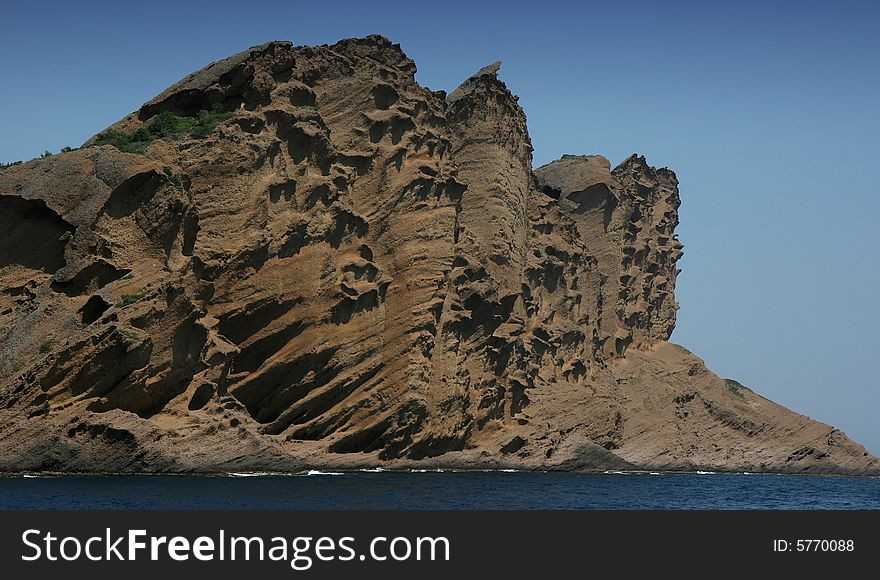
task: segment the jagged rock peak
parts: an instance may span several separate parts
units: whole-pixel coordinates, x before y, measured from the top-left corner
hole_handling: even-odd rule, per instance
[[[497,80],[497,74],[501,66],[501,61],[497,61],[482,68],[467,79],[462,83],[451,93],[446,98],[447,103],[451,103],[470,93],[476,84],[489,80]]]

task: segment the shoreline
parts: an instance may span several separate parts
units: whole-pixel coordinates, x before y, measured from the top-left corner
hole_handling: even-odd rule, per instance
[[[808,477],[880,479],[880,475],[833,473],[791,473],[763,471],[685,470],[568,470],[490,469],[465,469],[457,468],[413,469],[385,468],[343,469],[328,471],[313,469],[298,471],[247,471],[139,472],[0,472],[0,479],[57,479],[78,477],[85,478],[165,477],[172,478],[241,478],[341,476],[361,475],[371,473],[378,473],[399,475],[422,474],[469,474],[473,473],[498,474],[561,474],[661,476],[690,475],[726,475]]]

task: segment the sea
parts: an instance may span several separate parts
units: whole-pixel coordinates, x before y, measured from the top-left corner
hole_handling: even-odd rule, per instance
[[[751,509],[790,510],[880,510],[880,478],[751,474],[606,472],[602,473],[522,472],[399,472],[377,471],[334,473],[312,471],[304,474],[234,473],[218,476],[30,476],[0,477],[0,510],[36,509],[116,509],[262,509],[321,510],[420,509],[471,510],[532,509],[571,510],[738,510]]]

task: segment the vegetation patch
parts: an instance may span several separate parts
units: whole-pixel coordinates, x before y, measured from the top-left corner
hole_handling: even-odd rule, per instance
[[[180,192],[184,192],[184,187],[181,181],[180,177],[175,174],[170,166],[164,166],[163,170],[165,174],[174,185],[176,189]]]
[[[753,392],[749,388],[743,385],[739,382],[733,379],[724,379],[726,388],[730,394],[740,399],[745,400],[745,397],[742,391]]]
[[[39,350],[40,354],[47,354],[53,350],[55,343],[53,340],[50,339],[45,341],[40,345]]]
[[[148,146],[158,139],[169,140],[178,140],[186,138],[205,138],[222,122],[230,118],[233,114],[223,110],[222,105],[216,104],[209,110],[200,110],[196,116],[179,116],[169,111],[161,113],[153,118],[146,127],[142,127],[131,133],[109,130],[99,134],[94,142],[94,146],[107,145],[112,145],[121,151],[133,153],[143,153]]]
[[[0,162],[0,170],[19,165],[23,164],[23,161],[19,160],[14,162],[6,163]],[[67,146],[62,148],[61,148],[60,152],[70,152],[78,150],[80,148],[76,148]],[[45,158],[53,156],[54,154],[47,150],[38,157],[41,158]]]
[[[138,292],[140,293],[123,294],[119,303],[119,307],[124,308],[133,304],[139,301],[144,298],[145,294],[142,292]]]
[[[124,336],[131,341],[136,342],[140,340],[140,336],[136,333],[130,330],[124,329],[120,329],[120,333]]]
[[[142,127],[132,133],[125,133],[114,130],[107,130],[98,135],[91,146],[111,145],[124,152],[135,153],[143,153],[150,144],[159,139],[176,140],[191,138],[201,139],[207,137],[222,122],[232,117],[232,113],[223,110],[222,105],[218,103],[209,110],[200,110],[196,116],[179,116],[169,111],[164,112],[152,118],[146,127]],[[170,173],[170,168],[166,168],[166,173],[178,189],[182,191],[183,186],[179,178]],[[0,170],[23,164],[22,160],[8,163],[0,162]],[[67,146],[60,149],[62,153],[75,151],[81,148]],[[52,152],[46,150],[39,158],[46,158],[53,156]]]

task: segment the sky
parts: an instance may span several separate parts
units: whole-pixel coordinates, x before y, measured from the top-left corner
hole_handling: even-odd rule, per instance
[[[297,2],[172,2],[153,0],[148,3],[100,2],[5,2],[0,21],[0,51],[4,64],[0,86],[0,163],[24,159],[79,144],[181,78],[211,62],[269,40],[290,40],[297,44],[328,44],[343,38],[380,33],[399,43],[418,66],[417,80],[426,87],[450,91],[483,65],[502,60],[501,77],[518,96],[528,117],[536,167],[566,154],[604,154],[615,165],[634,152],[646,155],[651,165],[671,167],[679,176],[682,201],[679,237],[686,246],[678,282],[679,322],[672,339],[698,354],[720,376],[734,378],[766,397],[836,427],[880,455],[880,410],[877,219],[880,215],[880,33],[880,2],[644,2],[455,2]]]

